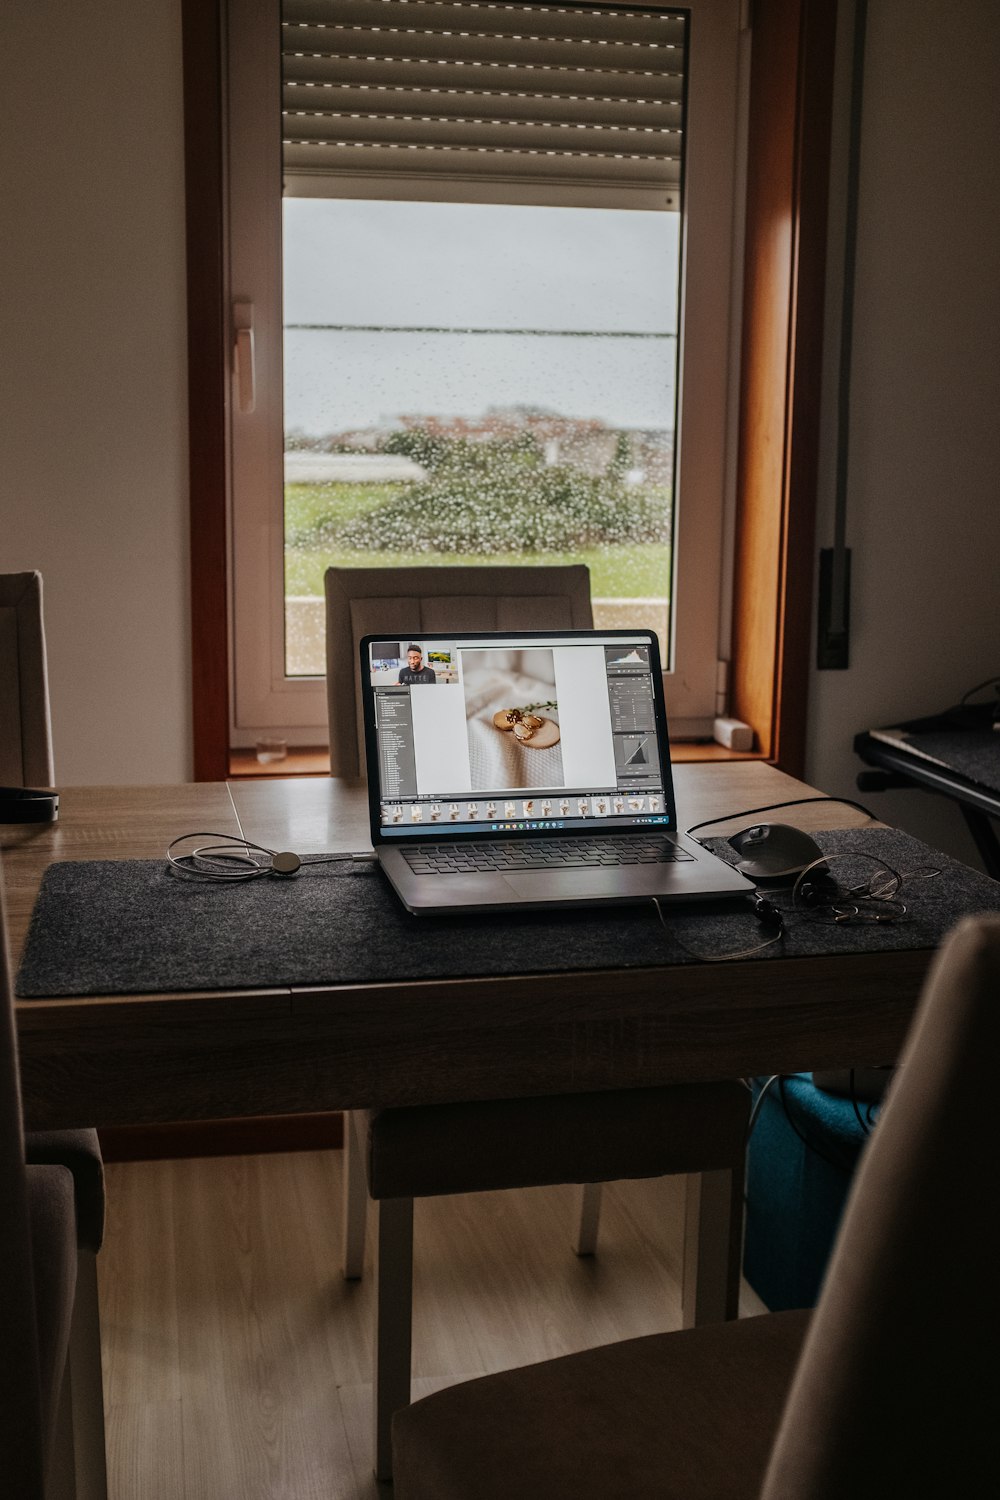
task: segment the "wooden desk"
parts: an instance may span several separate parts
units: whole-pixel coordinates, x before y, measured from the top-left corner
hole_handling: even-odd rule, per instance
[[[492,978],[317,988],[32,1000],[17,1005],[25,1121],[31,1128],[215,1119],[707,1080],[890,1060],[902,1039],[931,954],[909,952],[559,974],[537,984]],[[366,802],[362,787],[325,778],[148,788],[69,788],[62,793],[59,823],[0,829],[15,966],[43,871],[52,860],[161,857],[169,839],[187,831],[239,832],[270,845],[304,853],[368,847]],[[811,789],[760,763],[679,766],[676,787],[684,827],[716,814],[813,794]],[[812,829],[864,823],[862,815],[835,803],[819,803],[774,815]],[[745,812],[717,832],[731,831],[751,821]]]

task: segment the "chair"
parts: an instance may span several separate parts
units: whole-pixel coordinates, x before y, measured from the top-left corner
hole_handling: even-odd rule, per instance
[[[985,1493],[995,1480],[995,1381],[990,1378],[1000,1331],[992,1194],[996,1146],[995,1075],[1000,1041],[1000,918],[963,919],[947,940],[932,967],[885,1109],[861,1161],[815,1313],[781,1311],[733,1323],[641,1338],[461,1384],[429,1396],[394,1418],[396,1500],[501,1500],[586,1500],[655,1495],[658,1500],[828,1500],[939,1499],[940,1495]]]
[[[23,1500],[104,1500],[106,1489],[104,1421],[95,1259],[103,1229],[103,1182],[99,1193],[101,1216],[96,1215],[94,1184],[79,1185],[93,1164],[85,1151],[79,1178],[61,1161],[32,1165],[26,1162],[22,1129],[13,1012],[2,896],[0,891],[0,1205],[0,1294],[4,1334],[0,1373],[0,1463],[4,1492]]]
[[[575,1249],[585,1255],[596,1249],[602,1182],[624,1178],[686,1174],[684,1316],[686,1326],[737,1315],[743,1168],[750,1095],[741,1083],[731,1083],[351,1112],[345,1124],[344,1274],[349,1278],[362,1275],[367,1198],[378,1204],[375,1358],[375,1473],[384,1480],[391,1474],[391,1417],[410,1397],[413,1200],[417,1197],[559,1183],[581,1184]],[[590,628],[592,621],[588,570],[583,566],[331,569],[326,572],[327,682],[333,774],[360,775],[364,755],[357,645],[364,634],[442,635],[464,630]]]
[[[365,634],[418,632],[426,635],[467,630],[585,629],[592,627],[589,570],[581,565],[546,567],[434,567],[350,569],[330,568],[325,573],[327,692],[332,776],[352,778],[364,775],[364,741],[358,661],[358,644]]]
[[[69,1174],[77,1239],[76,1250],[73,1381],[79,1384],[74,1407],[78,1415],[82,1403],[97,1402],[80,1430],[85,1434],[100,1431],[100,1450],[83,1462],[93,1496],[103,1493],[92,1478],[104,1464],[100,1347],[96,1262],[103,1235],[105,1207],[103,1161],[96,1129],[26,1133],[23,1143],[31,1181],[55,1183],[60,1169]],[[0,784],[52,786],[54,778],[43,611],[42,576],[37,571],[0,575]],[[65,1469],[75,1461],[64,1452],[56,1461]],[[60,1430],[69,1431],[65,1421]]]
[[[42,578],[38,572],[0,574],[0,786],[51,786],[54,779],[42,605]]]

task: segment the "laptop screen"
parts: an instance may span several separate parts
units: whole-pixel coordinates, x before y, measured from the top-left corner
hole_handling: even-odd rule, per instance
[[[373,838],[388,841],[472,835],[517,835],[607,827],[676,826],[659,660],[655,636],[649,631],[583,631],[560,633],[475,634],[394,639],[366,637],[360,645]]]

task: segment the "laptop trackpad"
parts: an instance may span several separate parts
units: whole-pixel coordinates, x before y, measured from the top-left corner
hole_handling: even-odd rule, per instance
[[[601,899],[627,896],[635,892],[637,883],[631,876],[632,867],[615,866],[611,868],[601,868],[515,872],[504,871],[504,879],[522,901],[552,904],[566,899],[573,900],[589,897]]]

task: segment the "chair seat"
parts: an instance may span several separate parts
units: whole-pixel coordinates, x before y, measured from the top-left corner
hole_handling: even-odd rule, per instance
[[[25,1133],[25,1159],[28,1164],[64,1166],[72,1175],[75,1201],[78,1244],[97,1253],[103,1242],[106,1208],[104,1166],[97,1130],[83,1128],[72,1130],[30,1131]]]
[[[562,1183],[580,1183],[709,1171],[731,1167],[741,1157],[749,1109],[749,1093],[741,1083],[729,1083],[622,1090],[362,1112],[366,1131],[368,1188],[374,1198],[420,1197]]]
[[[77,1275],[77,1233],[72,1175],[66,1167],[51,1165],[27,1167],[27,1184],[33,1276],[36,1305],[43,1433],[46,1450],[51,1446],[69,1344]]]
[[[781,1414],[811,1315],[797,1310],[674,1333],[652,1335],[477,1379],[437,1392],[394,1415],[395,1500],[588,1500],[757,1500]]]

